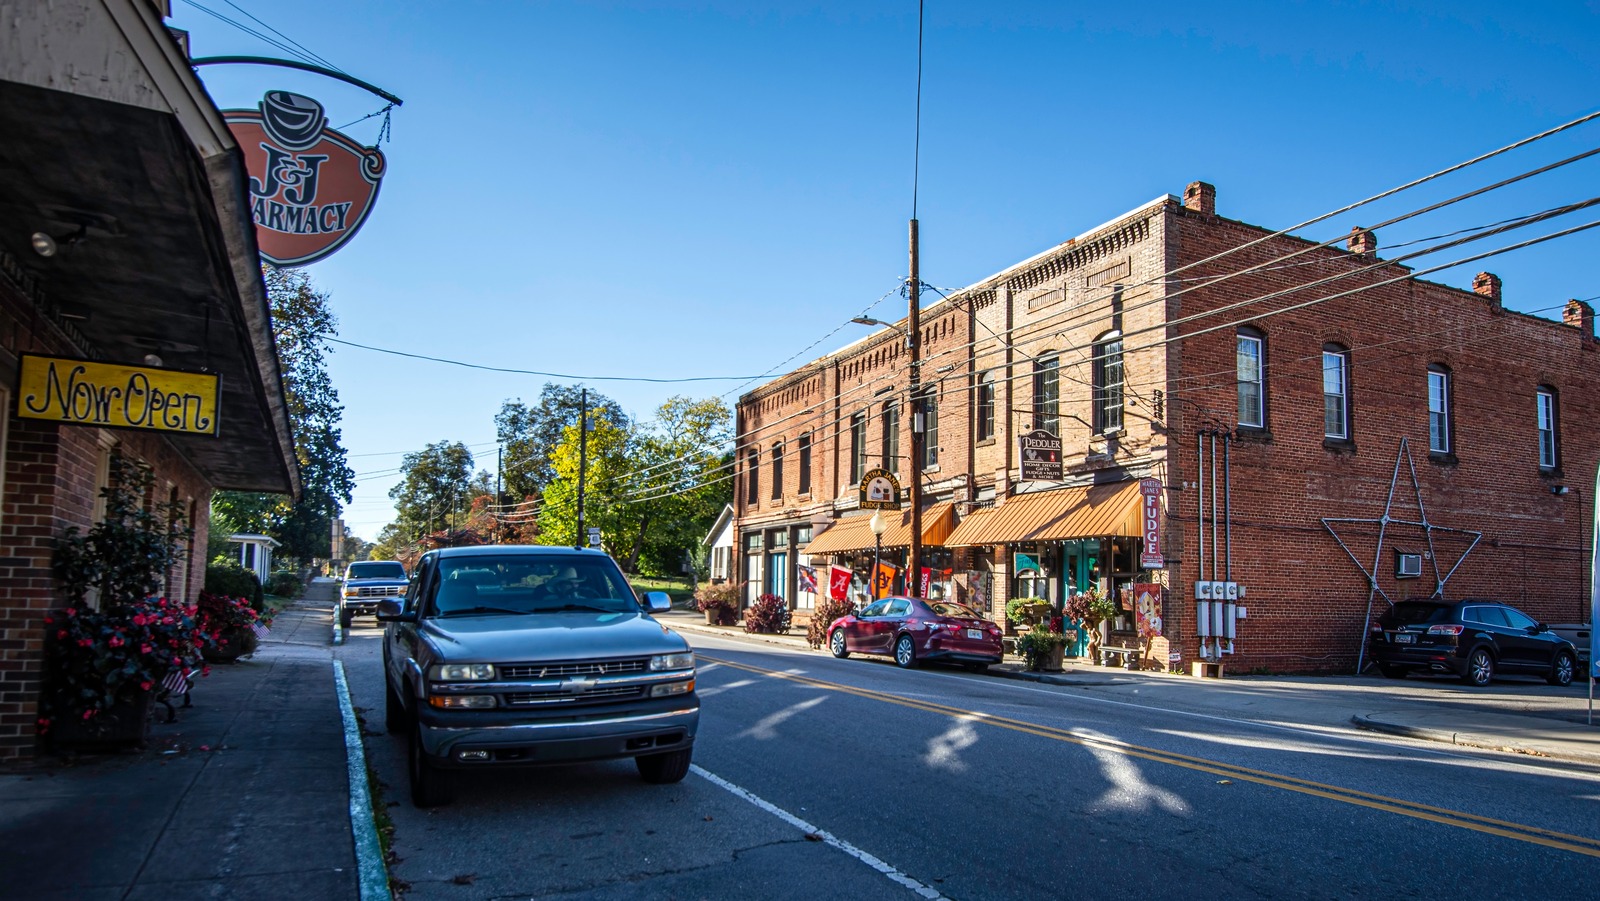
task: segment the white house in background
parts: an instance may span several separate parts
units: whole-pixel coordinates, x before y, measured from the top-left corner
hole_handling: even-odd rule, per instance
[[[240,533],[229,537],[228,541],[239,545],[237,560],[243,567],[254,572],[264,586],[272,570],[272,548],[279,545],[278,541],[266,535]]]
[[[727,504],[718,516],[708,534],[703,540],[703,545],[708,549],[707,558],[710,584],[722,584],[732,578],[733,568],[734,531],[732,527],[734,510],[732,504]]]

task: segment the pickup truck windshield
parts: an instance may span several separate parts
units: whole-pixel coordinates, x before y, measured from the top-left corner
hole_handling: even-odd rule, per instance
[[[503,556],[474,556],[441,560],[438,587],[432,600],[433,611],[442,616],[472,612],[539,613],[582,611],[609,613],[640,612],[638,600],[617,569],[608,559],[586,556],[559,557],[542,555],[537,558],[510,554]]]
[[[370,561],[350,564],[347,574],[347,579],[396,579],[403,580],[407,578],[404,568],[401,563],[393,561]]]

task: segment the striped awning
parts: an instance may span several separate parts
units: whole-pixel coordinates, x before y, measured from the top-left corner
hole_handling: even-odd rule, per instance
[[[810,556],[847,553],[874,549],[875,539],[870,527],[871,514],[854,516],[838,521],[806,545],[802,552]],[[923,546],[941,546],[955,528],[953,504],[945,502],[925,507],[922,514]],[[882,547],[886,549],[909,546],[911,535],[911,513],[908,509],[899,511],[884,511],[884,517],[890,525],[883,537]]]
[[[989,546],[1017,543],[1122,536],[1136,537],[1142,534],[1139,486],[1135,480],[1113,484],[1054,490],[1010,497],[998,507],[975,511],[961,522],[943,543],[950,547]]]

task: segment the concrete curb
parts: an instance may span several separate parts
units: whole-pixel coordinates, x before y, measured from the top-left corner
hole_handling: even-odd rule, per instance
[[[1480,750],[1500,751],[1535,757],[1594,765],[1600,764],[1600,751],[1588,752],[1553,746],[1538,747],[1490,736],[1480,736],[1454,731],[1386,722],[1365,716],[1356,715],[1351,718],[1351,724],[1362,730]]]
[[[370,793],[360,725],[355,715],[341,661],[335,660],[333,666],[344,729],[349,787],[349,810],[358,868],[361,901],[390,901],[389,881],[376,828]]]

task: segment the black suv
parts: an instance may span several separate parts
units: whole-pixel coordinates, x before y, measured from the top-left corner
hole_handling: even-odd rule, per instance
[[[1413,670],[1454,674],[1472,686],[1488,685],[1497,672],[1543,676],[1553,685],[1568,686],[1574,677],[1577,655],[1573,645],[1518,609],[1493,600],[1470,599],[1457,602],[1436,600],[1399,602],[1377,620],[1369,635],[1369,651],[1383,675],[1401,679]]]
[[[387,730],[407,736],[412,801],[421,808],[447,802],[452,772],[633,758],[644,781],[664,784],[681,780],[689,770],[699,711],[694,655],[683,638],[650,616],[671,608],[665,593],[648,592],[641,603],[614,561],[602,552],[575,548],[497,545],[433,550],[422,557],[403,603],[387,599],[378,606],[377,618],[386,625],[383,641]]]

